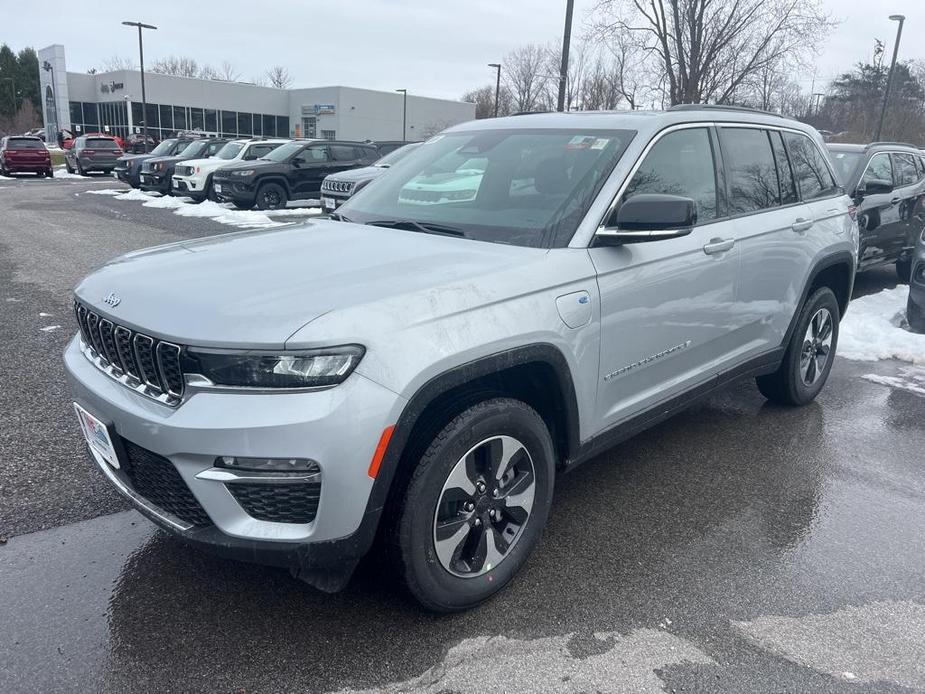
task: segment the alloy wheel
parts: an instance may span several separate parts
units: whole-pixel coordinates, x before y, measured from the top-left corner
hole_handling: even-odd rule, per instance
[[[827,308],[820,308],[813,316],[808,325],[804,338],[800,358],[800,373],[802,381],[806,386],[810,386],[817,382],[822,375],[830,357],[833,333],[833,316]]]
[[[436,554],[443,568],[455,576],[466,578],[477,577],[498,566],[509,554],[522,535],[531,515],[536,489],[536,480],[533,460],[523,443],[513,437],[502,435],[486,439],[473,446],[455,465],[444,483],[434,516],[433,533]]]

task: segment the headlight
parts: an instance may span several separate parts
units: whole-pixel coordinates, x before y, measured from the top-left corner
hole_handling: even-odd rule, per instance
[[[183,371],[187,374],[193,374],[208,378],[213,384],[234,387],[267,388],[313,388],[334,386],[344,381],[356,367],[365,352],[364,347],[357,345],[346,345],[337,347],[280,353],[254,352],[215,352],[188,350],[184,356]]]
[[[162,170],[165,166],[163,163],[155,162],[157,163],[153,163],[151,167],[153,171],[158,171]]]
[[[241,170],[237,171],[232,171],[231,173],[232,175],[244,177],[251,176],[254,174],[254,170]]]

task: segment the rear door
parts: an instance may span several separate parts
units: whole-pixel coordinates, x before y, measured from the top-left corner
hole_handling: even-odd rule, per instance
[[[897,258],[915,245],[922,230],[923,220],[923,212],[922,203],[925,196],[925,183],[916,162],[917,156],[911,153],[893,153],[891,156],[898,185],[894,192],[893,199],[899,197],[899,217],[898,232],[895,244],[891,249]]]
[[[859,268],[863,269],[891,260],[903,235],[899,213],[899,195],[895,189],[896,178],[889,152],[880,152],[873,155],[867,165],[858,185],[859,192],[864,195],[861,201],[859,220],[860,241],[859,258]],[[873,194],[868,195],[862,192],[870,181],[884,181],[895,187],[891,193]]]

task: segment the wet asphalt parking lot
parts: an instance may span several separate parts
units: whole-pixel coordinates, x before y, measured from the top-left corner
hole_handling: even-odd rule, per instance
[[[331,596],[312,591],[283,571],[221,560],[185,548],[129,509],[88,462],[64,383],[60,355],[72,332],[70,287],[82,276],[114,255],[150,245],[232,231],[228,226],[86,192],[113,186],[112,180],[0,180],[0,612],[0,692],[144,691],[289,692],[370,691],[483,692],[925,692],[925,396],[864,380],[866,374],[892,376],[908,364],[838,360],[818,401],[798,411],[770,406],[746,380],[560,478],[548,527],[536,552],[516,581],[488,604],[465,614],[439,617],[420,612],[370,561],[363,565],[345,592]],[[859,278],[858,293],[872,293],[896,281],[889,269]]]

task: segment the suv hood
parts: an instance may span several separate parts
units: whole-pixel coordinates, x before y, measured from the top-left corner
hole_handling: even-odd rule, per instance
[[[255,159],[256,160],[239,161],[235,161],[229,165],[221,168],[222,175],[225,175],[237,170],[249,170],[253,169],[258,171],[262,171],[280,167],[281,165],[285,166],[286,162],[278,162]]]
[[[472,289],[484,284],[477,278],[510,270],[520,272],[545,258],[548,250],[521,247],[324,220],[273,231],[249,231],[158,247],[122,256],[84,279],[75,289],[78,298],[115,322],[181,344],[208,347],[242,347],[281,349],[298,330],[322,315],[356,308],[403,326],[412,314],[418,320],[450,310],[439,301],[442,289],[453,294],[455,312],[461,303],[486,301],[487,291]],[[378,315],[376,304],[384,306],[407,305],[406,311],[388,310],[388,316]],[[121,300],[113,309],[101,301],[112,293]]]
[[[341,182],[358,182],[371,180],[385,173],[389,167],[369,166],[344,171],[329,175],[328,179]]]

